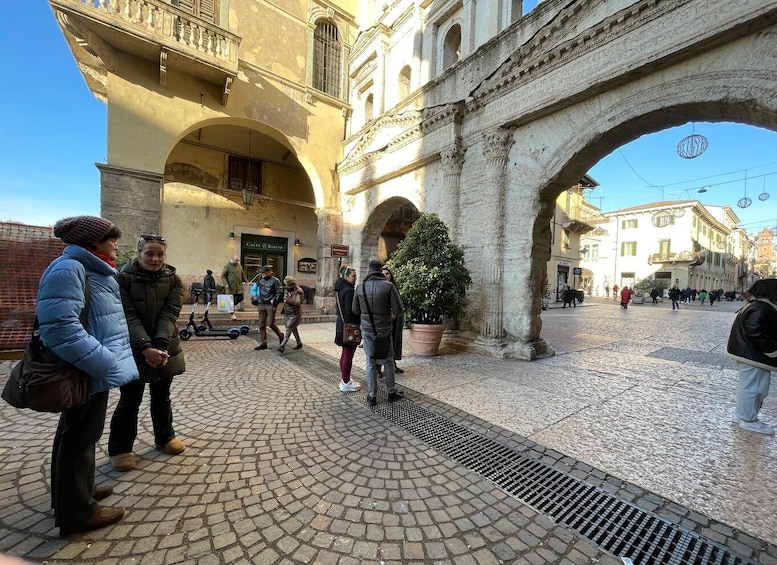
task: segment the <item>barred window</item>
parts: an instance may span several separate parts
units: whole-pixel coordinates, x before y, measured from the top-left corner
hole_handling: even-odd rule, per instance
[[[229,156],[228,179],[227,185],[229,190],[242,193],[244,189],[258,193],[261,193],[261,161],[251,160],[245,158]]]
[[[313,87],[325,93],[340,98],[341,68],[341,44],[336,26],[330,22],[322,21],[317,24],[314,33],[313,76]]]

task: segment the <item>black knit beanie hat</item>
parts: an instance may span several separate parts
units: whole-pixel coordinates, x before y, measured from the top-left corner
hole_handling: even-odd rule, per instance
[[[100,217],[85,215],[72,217],[62,219],[56,222],[53,229],[54,235],[67,244],[74,244],[88,249],[92,248],[102,241],[114,228],[114,224],[108,220]]]

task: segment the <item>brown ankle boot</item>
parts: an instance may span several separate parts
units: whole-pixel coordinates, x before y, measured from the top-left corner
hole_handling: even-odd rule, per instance
[[[85,532],[101,528],[115,523],[121,520],[125,513],[124,508],[118,508],[102,507],[98,506],[92,515],[81,522],[76,524],[65,526],[60,526],[60,537],[65,537],[74,533]]]

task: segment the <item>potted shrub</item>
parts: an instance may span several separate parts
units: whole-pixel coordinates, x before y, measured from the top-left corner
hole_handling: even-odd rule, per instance
[[[404,239],[392,255],[388,264],[396,278],[405,313],[405,327],[410,327],[410,346],[415,353],[421,355],[437,355],[446,320],[454,320],[464,314],[466,305],[466,290],[471,283],[471,278],[464,262],[464,249],[451,241],[447,227],[437,215],[424,213],[413,224]]]

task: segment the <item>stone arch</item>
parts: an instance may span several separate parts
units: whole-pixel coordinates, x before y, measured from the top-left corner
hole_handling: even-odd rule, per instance
[[[388,198],[379,204],[372,210],[364,224],[361,234],[361,247],[360,268],[362,273],[366,273],[368,263],[370,259],[379,257],[379,240],[386,224],[395,212],[403,206],[411,206],[417,213],[421,213],[416,204],[406,198],[399,196],[394,196]]]
[[[175,146],[196,130],[213,126],[232,126],[251,129],[272,139],[288,149],[297,159],[304,170],[311,184],[316,208],[324,207],[326,200],[323,187],[319,173],[308,158],[295,147],[288,137],[277,130],[261,122],[245,118],[233,117],[225,117],[204,120],[188,127],[180,132],[171,142],[164,157],[163,164],[167,162]]]
[[[759,70],[717,71],[663,81],[653,78],[646,86],[632,85],[626,92],[611,91],[581,103],[574,109],[575,120],[567,122],[565,128],[554,129],[561,139],[546,159],[530,161],[528,176],[537,180],[538,192],[533,206],[522,205],[533,213],[531,249],[526,250],[531,258],[531,265],[510,284],[531,284],[526,303],[519,307],[525,314],[515,318],[508,330],[523,343],[539,342],[541,294],[544,289],[543,276],[549,256],[549,225],[556,197],[573,184],[599,160],[621,146],[641,136],[689,122],[736,122],[777,131],[777,100],[773,95],[773,86],[777,73]],[[517,130],[516,138],[530,137],[536,128],[549,127],[543,119]],[[527,175],[526,162],[514,153],[526,148],[517,147],[512,151],[511,166],[519,162]]]

